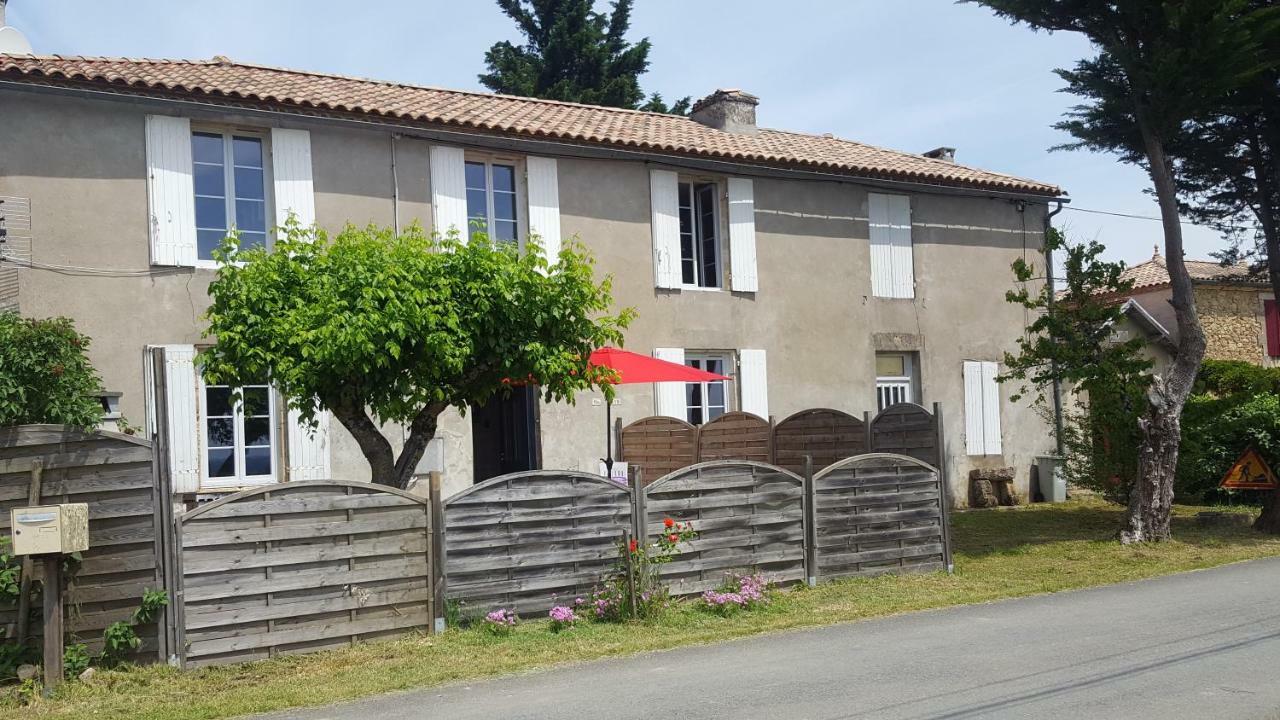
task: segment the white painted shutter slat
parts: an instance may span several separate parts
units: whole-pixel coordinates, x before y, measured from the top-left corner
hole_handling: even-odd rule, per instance
[[[767,420],[769,416],[766,352],[762,349],[740,349],[739,354],[739,367],[738,380],[740,389],[742,410],[759,416]]]
[[[901,195],[890,195],[888,204],[890,229],[893,282],[893,298],[914,298],[914,282],[913,249],[911,237],[911,220],[910,197]]]
[[[274,128],[271,132],[271,144],[274,197],[276,212],[276,226],[283,226],[291,211],[297,218],[302,227],[311,227],[316,221],[310,136],[309,132],[304,130]]]
[[[656,415],[671,417],[687,421],[686,384],[682,382],[661,382],[654,383],[655,411]],[[653,354],[658,359],[679,364],[684,364],[685,358],[684,348],[655,348]]]
[[[435,145],[430,149],[430,175],[434,231],[445,237],[451,229],[458,232],[463,243],[469,241],[470,231],[468,226],[465,187],[465,156],[463,148]]]
[[[318,425],[314,431],[301,422],[300,413],[291,407],[288,412],[288,479],[293,482],[330,479],[329,427],[330,423],[330,415],[328,411],[317,412],[316,418]]]
[[[197,256],[190,120],[184,118],[150,115],[145,117],[145,132],[151,261],[153,265],[194,266]]]
[[[196,350],[194,345],[153,345],[164,349],[165,397],[166,412],[164,418],[154,417],[155,424],[164,422],[169,436],[169,466],[172,488],[174,493],[193,493],[199,491],[201,470],[200,432],[201,428],[195,360]],[[158,404],[157,399],[153,398],[149,404],[153,417]],[[151,371],[148,351],[148,375],[154,377]],[[151,393],[152,383],[148,377],[148,393]]]
[[[983,394],[983,377],[982,362],[964,361],[963,366],[964,400],[965,404],[965,438],[966,454],[972,456],[985,454],[984,434]]]
[[[888,196],[872,192],[868,197],[869,219],[869,238],[871,262],[871,275],[872,295],[876,297],[892,297],[894,288],[893,273],[892,235],[889,223]]]
[[[678,175],[672,171],[652,169],[650,173],[651,187],[651,219],[655,268],[655,286],[661,288],[678,288],[680,284],[680,230],[678,210]]]
[[[983,399],[983,423],[984,455],[1002,455],[1002,443],[1000,413],[1000,387],[996,379],[999,373],[998,363],[992,362],[982,362]]]
[[[744,178],[728,178],[730,254],[732,290],[742,292],[758,292],[758,285],[756,240],[754,213],[753,180]]]
[[[562,242],[558,188],[558,171],[556,159],[530,156],[526,159],[527,175],[526,189],[528,197],[530,234],[538,236],[549,263],[555,263],[562,247]]]

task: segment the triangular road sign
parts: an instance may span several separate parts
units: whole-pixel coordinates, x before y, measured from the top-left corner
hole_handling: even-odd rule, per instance
[[[1274,473],[1267,463],[1255,449],[1250,446],[1239,458],[1223,478],[1220,484],[1221,489],[1274,490],[1280,487]]]

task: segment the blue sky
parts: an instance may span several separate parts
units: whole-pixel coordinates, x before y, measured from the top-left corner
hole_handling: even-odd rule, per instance
[[[691,94],[695,99],[718,87],[740,87],[761,97],[757,121],[764,126],[838,136],[916,153],[942,145],[956,147],[959,162],[1058,184],[1069,192],[1073,207],[1150,216],[1159,215],[1144,172],[1107,156],[1085,152],[1048,152],[1048,148],[1068,138],[1050,127],[1074,99],[1057,91],[1062,84],[1052,71],[1090,53],[1088,43],[1075,35],[1034,33],[996,19],[984,8],[941,0],[725,0],[636,0],[631,37],[649,37],[655,46],[643,87],[672,99]],[[500,39],[520,40],[512,24],[490,0],[419,1],[185,0],[10,0],[8,23],[24,31],[38,53],[205,59],[219,54],[243,61],[461,89],[478,89],[485,49]],[[1060,213],[1057,222],[1075,237],[1097,239],[1108,246],[1110,256],[1132,263],[1146,261],[1162,238],[1159,223],[1071,211]],[[1222,245],[1212,230],[1186,227],[1188,256],[1204,257]]]

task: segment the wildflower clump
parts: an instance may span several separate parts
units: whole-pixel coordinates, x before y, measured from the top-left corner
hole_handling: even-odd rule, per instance
[[[505,636],[511,634],[514,630],[517,623],[517,614],[512,610],[500,608],[487,613],[484,619],[483,626],[484,630],[488,633],[495,636]]]
[[[566,606],[556,606],[549,611],[550,625],[552,632],[560,632],[564,630],[571,629],[580,619],[573,608]]]
[[[741,610],[754,609],[768,604],[770,585],[766,578],[760,573],[742,575],[730,573],[720,588],[705,591],[701,597],[702,608],[723,616],[729,616]]]
[[[661,579],[659,571],[661,565],[670,562],[679,551],[681,545],[691,542],[697,535],[691,524],[678,522],[671,518],[664,518],[661,532],[654,542],[646,543],[633,539],[619,543],[619,559],[614,568],[604,579],[603,584],[592,592],[590,605],[596,619],[606,621],[619,621],[651,617],[668,605],[669,591]]]

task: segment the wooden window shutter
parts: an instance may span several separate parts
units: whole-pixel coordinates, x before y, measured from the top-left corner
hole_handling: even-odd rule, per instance
[[[433,145],[430,151],[430,178],[432,194],[433,230],[441,236],[445,236],[452,230],[456,230],[462,242],[466,243],[470,238],[465,190],[465,155],[462,148],[456,147]]]
[[[994,362],[982,362],[983,404],[983,441],[984,455],[1002,455],[1002,439],[1000,415],[1000,386],[996,379],[999,373],[998,364]]]
[[[562,247],[558,190],[557,159],[531,156],[526,159],[527,179],[526,183],[529,211],[529,223],[530,233],[538,237],[549,263],[555,263]]]
[[[189,119],[166,116],[148,115],[145,119],[145,138],[151,260],[152,265],[183,266],[194,266],[197,258],[191,129]]]
[[[965,411],[965,438],[966,454],[972,456],[985,454],[985,446],[983,438],[985,426],[983,411],[983,363],[974,361],[964,361],[963,366],[963,376]]]
[[[758,292],[756,238],[754,216],[753,181],[745,178],[728,178],[730,254],[732,290],[742,292]]]
[[[891,298],[914,298],[914,273],[911,234],[910,200],[908,196],[870,193],[868,197],[872,292],[873,296]]]
[[[768,420],[769,416],[766,352],[762,349],[740,349],[739,354],[739,364],[738,381],[741,399],[741,410],[752,413]]]
[[[330,415],[328,411],[322,410],[316,414],[317,427],[313,430],[302,422],[298,411],[290,407],[288,414],[288,422],[287,426],[288,478],[291,482],[331,479],[330,465],[329,436]]]
[[[283,226],[292,212],[303,227],[310,227],[316,223],[310,133],[304,130],[274,128],[271,132],[271,150],[276,226]]]
[[[1275,300],[1265,300],[1264,305],[1264,318],[1265,322],[1267,354],[1270,357],[1280,357],[1280,304]]]
[[[201,429],[195,359],[197,351],[193,345],[160,345],[147,348],[164,348],[165,406],[167,410],[163,418],[157,415],[158,400],[152,396],[154,372],[149,351],[146,355],[145,368],[150,423],[155,430],[162,421],[165,425],[169,440],[169,468],[173,493],[193,493],[199,491],[202,464],[201,441]]]
[[[686,386],[685,382],[661,382],[654,384],[655,410],[656,415],[671,417],[687,421]],[[658,359],[680,364],[684,364],[685,353],[683,348],[655,348],[653,354]]]
[[[678,288],[680,284],[680,229],[678,203],[678,175],[672,171],[652,169],[650,173],[651,197],[651,220],[655,269],[655,286],[659,288]]]
[[[902,195],[890,195],[889,200],[889,214],[893,276],[893,298],[914,298],[914,273],[913,248],[911,234],[911,218],[910,197]]]

